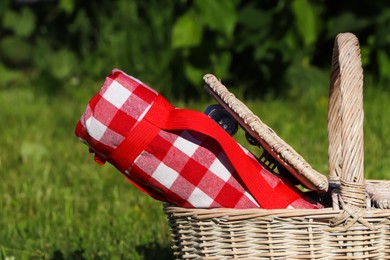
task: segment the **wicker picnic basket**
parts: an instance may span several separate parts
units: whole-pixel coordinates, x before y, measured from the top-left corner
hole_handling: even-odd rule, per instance
[[[168,216],[172,234],[174,257],[178,259],[226,259],[235,258],[258,259],[390,259],[390,213],[388,199],[388,182],[364,180],[363,161],[363,78],[358,40],[352,33],[343,33],[336,36],[332,60],[328,119],[329,155],[329,179],[311,168],[294,150],[283,141],[243,104],[239,101],[212,75],[205,75],[206,85],[220,102],[236,114],[245,129],[249,131],[259,141],[260,145],[282,165],[287,168],[307,187],[322,193],[332,198],[332,207],[321,209],[281,209],[277,210],[255,209],[189,209],[166,205],[164,210]]]

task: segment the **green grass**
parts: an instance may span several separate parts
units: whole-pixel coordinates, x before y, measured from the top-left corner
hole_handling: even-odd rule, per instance
[[[97,84],[76,94],[64,94],[54,97],[41,94],[33,89],[25,88],[3,89],[0,93],[0,259],[93,259],[171,259],[170,236],[168,225],[160,203],[141,193],[125,180],[115,168],[109,165],[101,166],[95,163],[86,146],[80,143],[73,134],[74,127],[89,99],[99,89]],[[248,106],[293,147],[315,168],[321,172],[327,174],[327,91],[325,86],[323,90],[307,93],[298,99],[277,100],[269,99],[247,102]],[[365,149],[366,175],[372,179],[389,179],[390,159],[390,123],[389,112],[390,94],[386,91],[367,87],[365,95]],[[202,110],[207,104],[193,103],[185,106]],[[242,141],[243,137],[239,134],[238,139]]]
[[[74,126],[91,96],[80,102],[64,97],[50,99],[46,96],[38,95],[28,89],[16,89],[0,92],[1,115],[0,134],[0,179],[0,259],[13,256],[17,259],[37,258],[42,259],[113,259],[117,258],[134,259],[155,259],[156,257],[170,259],[169,229],[160,203],[151,199],[134,188],[110,164],[102,167],[95,163],[86,146],[80,143],[74,136]]]

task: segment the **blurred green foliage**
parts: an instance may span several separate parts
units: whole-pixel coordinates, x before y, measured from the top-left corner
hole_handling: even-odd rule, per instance
[[[169,1],[147,0],[102,0],[98,1],[80,0],[49,0],[43,1],[1,0],[0,8],[0,89],[28,82],[51,93],[63,89],[76,91],[88,80],[101,80],[115,66],[143,80],[170,98],[196,99],[205,95],[202,89],[202,75],[210,72],[221,78],[229,85],[236,86],[244,97],[261,97],[264,93],[297,95],[306,92],[309,86],[315,87],[320,84],[327,84],[333,41],[337,33],[348,31],[355,33],[361,41],[364,65],[367,73],[376,81],[388,81],[390,77],[390,2],[384,0],[355,2],[350,0],[340,2],[320,0],[268,0],[260,1],[238,0],[187,0]]]

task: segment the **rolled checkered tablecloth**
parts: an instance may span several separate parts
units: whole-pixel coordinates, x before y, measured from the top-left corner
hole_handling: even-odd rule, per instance
[[[175,108],[152,88],[119,70],[113,70],[98,93],[92,98],[76,127],[76,134],[95,154],[95,161],[102,163],[109,161],[139,189],[156,199],[174,204],[178,206],[192,208],[214,208],[218,207],[233,208],[320,208],[322,205],[312,200],[286,180],[264,168],[254,155],[241,146],[216,123],[201,112]]]

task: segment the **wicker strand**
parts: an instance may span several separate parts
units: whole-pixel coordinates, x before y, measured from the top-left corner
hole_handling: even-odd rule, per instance
[[[360,185],[353,182],[349,182],[342,179],[341,178],[340,193],[342,198],[344,202],[348,203],[357,207],[360,207],[366,203],[365,189],[365,185]]]
[[[390,181],[377,181],[375,182],[367,183],[366,186],[367,193],[375,207],[383,209],[389,209],[390,207]]]
[[[361,207],[365,204],[364,196],[365,198],[364,164],[363,160],[364,156],[363,145],[363,73],[361,63],[360,51],[358,39],[352,33],[343,33],[336,37],[334,48],[331,75],[331,81],[329,105],[328,119],[329,147],[328,151],[330,175],[332,180],[341,180],[343,185],[348,185],[341,189],[341,195],[346,204],[351,204]]]
[[[343,205],[343,211],[340,212],[339,215],[330,221],[330,225],[333,226],[343,226],[342,230],[347,231],[357,222],[365,226],[371,230],[374,230],[378,228],[373,225],[373,224],[368,222],[364,217],[365,211],[361,208],[355,206],[342,203]]]
[[[341,96],[340,91],[340,69],[338,57],[339,53],[338,45],[335,42],[333,53],[331,70],[330,89],[329,101],[328,118],[328,141],[329,145],[328,149],[328,153],[329,167],[329,181],[339,181],[341,173],[341,142],[342,144],[341,135],[341,129],[340,100]]]

